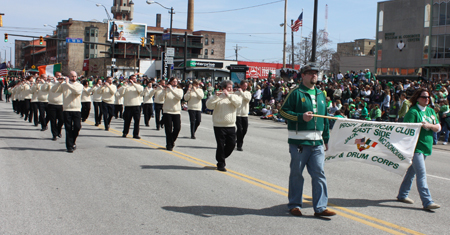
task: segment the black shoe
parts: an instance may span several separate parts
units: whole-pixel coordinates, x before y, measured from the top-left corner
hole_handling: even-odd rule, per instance
[[[127,134],[123,134],[122,137],[126,138],[127,136]]]
[[[95,126],[99,126],[98,122],[97,124],[96,122]]]
[[[47,126],[43,128],[39,131],[45,131],[49,128]]]
[[[59,133],[58,138],[62,138],[62,134],[60,134]]]
[[[217,166],[217,170],[219,171],[226,172],[227,171],[225,167],[223,166]]]
[[[164,124],[163,124],[160,125],[162,130],[164,128]]]
[[[155,129],[158,131],[161,129],[158,127]]]
[[[241,147],[237,147],[237,151],[243,151],[243,148]]]
[[[34,124],[35,127],[39,126],[37,125],[39,124]]]
[[[77,147],[76,145],[73,145],[73,150],[75,151]]]
[[[191,139],[196,139],[196,137],[195,136],[191,136]]]
[[[170,147],[166,146],[166,150],[169,151],[173,151],[173,147]]]
[[[56,141],[57,139],[57,137],[53,137],[52,140],[52,141]]]
[[[133,136],[134,139],[141,139],[141,137],[139,136]]]
[[[105,131],[109,131],[109,128],[105,128]]]
[[[145,124],[146,127],[149,127],[149,124]]]
[[[74,149],[70,148],[68,149],[67,150],[68,153],[73,153]]]
[[[82,119],[82,122],[85,122],[86,120],[87,119]]]

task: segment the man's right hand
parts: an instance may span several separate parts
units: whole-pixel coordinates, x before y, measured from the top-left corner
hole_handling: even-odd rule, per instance
[[[311,121],[313,117],[313,112],[311,111],[307,111],[309,112],[305,112],[303,115],[303,119],[306,123],[307,122]]]

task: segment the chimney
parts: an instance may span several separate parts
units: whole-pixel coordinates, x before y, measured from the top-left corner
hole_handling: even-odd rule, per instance
[[[156,27],[161,27],[161,14],[157,14],[156,17]]]
[[[188,8],[187,25],[187,29],[193,31],[194,29],[194,0],[188,0]]]

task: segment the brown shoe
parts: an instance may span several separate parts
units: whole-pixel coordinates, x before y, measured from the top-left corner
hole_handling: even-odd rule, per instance
[[[294,215],[295,216],[302,216],[302,214],[300,210],[300,208],[294,208],[290,210],[290,214]]]
[[[319,213],[314,213],[314,216],[318,217],[327,216],[332,216],[336,215],[336,213],[327,209],[326,208],[323,212]]]

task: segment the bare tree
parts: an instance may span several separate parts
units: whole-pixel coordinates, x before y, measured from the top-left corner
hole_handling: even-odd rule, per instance
[[[331,44],[332,41],[324,37],[325,30],[321,29],[317,34],[316,62],[316,66],[322,71],[330,69],[330,62],[332,59],[332,54],[336,52],[332,49],[327,48],[327,44]],[[296,62],[302,64],[307,64],[311,60],[312,44],[312,32],[308,35],[307,40],[303,40],[298,42],[294,45],[294,57]],[[290,44],[287,48],[287,52],[291,55],[292,51]]]

